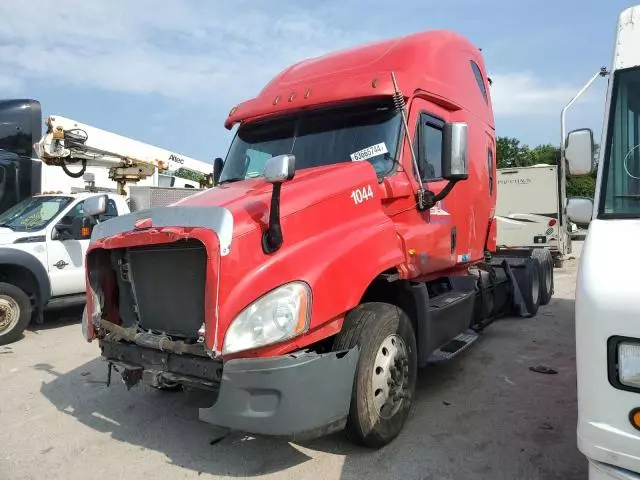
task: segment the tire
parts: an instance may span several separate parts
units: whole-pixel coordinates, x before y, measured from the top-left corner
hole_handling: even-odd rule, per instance
[[[406,313],[394,305],[373,302],[360,305],[347,315],[342,329],[334,343],[334,350],[348,349],[357,345],[360,349],[359,359],[355,376],[349,414],[346,426],[346,434],[352,442],[372,448],[379,448],[391,442],[401,431],[409,415],[415,390],[417,374],[417,352],[415,334],[410,320]]]
[[[12,343],[20,339],[24,331],[30,322],[32,315],[32,308],[30,300],[26,293],[21,289],[11,284],[0,282],[0,345]]]
[[[540,299],[540,305],[547,305],[550,301],[554,292],[553,259],[549,250],[545,248],[535,248],[532,253],[532,258],[538,261],[540,269],[541,288]]]
[[[522,266],[512,268],[513,273],[522,294],[527,311],[523,316],[527,318],[534,317],[537,313],[540,304],[541,290],[541,284],[539,262],[531,258],[527,258]]]

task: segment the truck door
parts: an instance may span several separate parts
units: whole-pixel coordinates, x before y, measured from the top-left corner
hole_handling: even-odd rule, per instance
[[[456,263],[457,241],[457,232],[453,218],[446,205],[447,199],[437,203],[431,210],[421,213],[422,219],[429,224],[424,231],[424,241],[428,258],[426,262],[421,262],[422,274],[452,266]],[[442,179],[443,129],[445,121],[425,111],[421,111],[419,115],[414,147],[420,169],[420,176],[425,189],[431,190],[438,194],[447,182]]]
[[[58,296],[82,293],[86,290],[84,265],[84,261],[90,240],[86,239],[74,238],[72,227],[74,218],[82,216],[84,201],[78,203],[59,220],[54,227],[48,245],[48,268],[52,291],[52,296]],[[114,201],[109,199],[107,205],[107,212],[98,220],[103,221],[110,217],[117,215],[117,209]]]

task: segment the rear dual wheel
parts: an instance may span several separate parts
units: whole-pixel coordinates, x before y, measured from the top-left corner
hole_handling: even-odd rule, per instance
[[[381,447],[392,441],[401,431],[409,414],[414,394],[417,375],[417,363],[416,340],[411,322],[406,313],[396,306],[383,303],[367,303],[357,307],[347,315],[342,331],[338,335],[334,344],[334,350],[349,349],[359,345],[360,353],[354,383],[349,414],[346,427],[347,436],[356,443],[375,448]]]
[[[541,287],[540,300],[540,305],[545,305],[549,303],[554,292],[554,278],[553,274],[554,264],[554,260],[548,248],[535,248],[532,253],[532,258],[538,262]]]
[[[533,258],[526,258],[521,266],[511,268],[520,291],[524,303],[527,311],[520,315],[528,318],[536,316],[539,307],[542,290],[542,284],[540,272],[539,261]],[[513,306],[517,309],[516,305]]]

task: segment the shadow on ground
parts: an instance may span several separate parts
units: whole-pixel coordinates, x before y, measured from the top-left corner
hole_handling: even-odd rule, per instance
[[[84,306],[76,306],[74,307],[68,307],[61,309],[46,311],[44,315],[44,320],[42,324],[32,322],[26,329],[32,332],[38,332],[60,327],[81,322],[82,314]]]
[[[404,431],[392,444],[376,452],[351,445],[341,433],[298,445],[279,440],[255,438],[233,433],[220,440],[214,428],[197,420],[197,407],[206,403],[202,394],[159,392],[142,385],[127,391],[115,372],[111,388],[106,388],[107,365],[99,358],[61,376],[52,365],[38,364],[33,368],[46,370],[57,378],[42,385],[41,392],[59,410],[95,430],[110,434],[114,440],[164,453],[172,463],[197,472],[238,477],[253,477],[291,469],[296,478],[309,472],[323,474],[318,451],[344,456],[341,479],[376,479],[381,478],[424,479],[577,479],[586,477],[586,464],[575,447],[575,382],[572,299],[554,299],[551,306],[543,307],[534,319],[504,319],[489,327],[478,344],[458,359],[446,365],[428,368],[421,372],[413,411]],[[529,368],[538,364],[553,368],[558,374],[533,373]]]

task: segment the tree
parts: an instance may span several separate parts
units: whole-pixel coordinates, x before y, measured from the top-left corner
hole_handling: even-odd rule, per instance
[[[204,174],[198,172],[194,172],[183,168],[179,168],[174,174],[177,178],[178,177],[199,182],[204,182],[205,178]]]
[[[497,161],[497,168],[519,167],[533,164],[532,163],[531,151],[527,145],[521,145],[518,139],[510,137],[498,137],[496,143],[497,153],[496,151]]]
[[[172,174],[175,176],[181,178],[198,182],[205,182],[205,175],[201,173],[188,170],[183,168],[179,168]],[[163,169],[159,169],[159,173],[163,173],[165,174],[169,172]]]
[[[557,165],[558,161],[560,157],[560,148],[550,144],[545,145],[538,145],[531,151],[531,155],[533,160],[533,164],[542,164]]]
[[[542,164],[557,165],[560,157],[560,148],[551,144],[545,144],[539,145],[531,149],[526,145],[521,145],[517,138],[501,137],[497,137],[497,144],[498,168],[520,167],[538,164]],[[579,177],[571,177],[567,179],[567,196],[580,196],[593,198],[595,193],[595,186],[596,174],[600,144],[594,144],[593,157],[594,169],[590,175]]]

